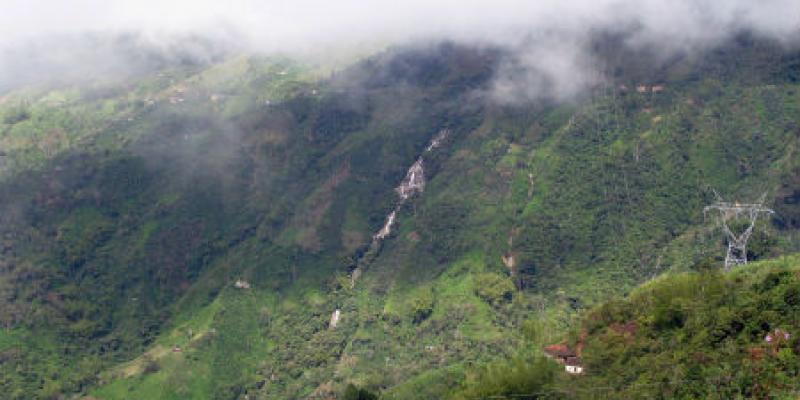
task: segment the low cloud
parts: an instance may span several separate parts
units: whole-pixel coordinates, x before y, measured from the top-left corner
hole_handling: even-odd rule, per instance
[[[201,60],[213,58],[225,49],[288,53],[296,56],[327,59],[331,54],[353,52],[394,44],[445,40],[504,48],[513,54],[500,70],[495,83],[495,98],[509,100],[546,95],[555,98],[566,98],[599,79],[588,46],[593,33],[625,30],[627,44],[633,47],[657,47],[662,54],[699,50],[718,43],[741,31],[748,31],[780,41],[788,46],[796,45],[800,36],[800,9],[795,0],[693,0],[581,0],[568,2],[552,0],[436,1],[276,0],[178,0],[168,1],[140,0],[135,2],[118,0],[6,0],[0,15],[0,90],[16,82],[27,82],[45,76],[80,76],[101,67],[111,72],[124,71],[131,61],[120,57],[113,44],[86,43],[85,37],[108,38],[118,35],[134,35],[142,48],[155,49],[166,58],[178,52]],[[205,37],[212,46],[186,39]],[[185,49],[186,43],[195,43],[196,49]]]

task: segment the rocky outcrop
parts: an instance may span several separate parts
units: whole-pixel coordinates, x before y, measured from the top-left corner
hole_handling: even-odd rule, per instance
[[[392,227],[396,220],[397,212],[400,208],[409,198],[418,193],[422,193],[425,187],[424,156],[427,153],[440,146],[449,133],[449,130],[443,130],[433,137],[423,153],[411,166],[408,170],[404,178],[395,190],[400,198],[392,212],[387,217],[384,225],[373,237],[374,240],[381,240],[387,237],[391,232]]]
[[[329,325],[330,330],[331,329],[335,329],[337,326],[340,320],[341,316],[341,310],[337,309],[332,313]]]

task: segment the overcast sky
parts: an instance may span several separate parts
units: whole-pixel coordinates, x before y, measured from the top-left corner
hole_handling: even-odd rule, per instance
[[[625,27],[636,28],[637,34],[631,37],[631,44],[654,44],[666,48],[689,48],[707,46],[725,38],[736,30],[747,29],[791,43],[797,42],[800,25],[800,0],[517,0],[144,0],[0,0],[0,50],[19,47],[32,38],[38,40],[37,53],[52,50],[59,55],[60,64],[74,64],[60,59],[71,53],[81,54],[81,59],[88,63],[91,48],[80,51],[56,49],[64,43],[54,38],[74,36],[81,33],[141,32],[155,44],[164,44],[177,34],[197,34],[220,37],[254,51],[293,51],[307,53],[398,42],[445,39],[489,43],[523,51],[523,60],[554,59],[553,63],[538,66],[540,70],[563,70],[581,63],[580,43],[592,30]],[[24,68],[6,52],[0,52],[0,72],[5,80]],[[544,32],[555,41],[542,46],[523,40],[531,32]]]
[[[258,47],[284,49],[302,45],[314,45],[338,42],[346,45],[362,41],[438,37],[482,38],[505,40],[507,35],[533,28],[541,29],[578,30],[596,26],[626,24],[636,21],[643,25],[647,34],[658,35],[680,41],[713,39],[735,27],[748,27],[776,36],[786,36],[800,27],[800,3],[796,0],[574,0],[488,0],[484,1],[462,0],[126,0],[3,0],[0,12],[0,34],[5,45],[25,37],[53,33],[74,33],[83,31],[126,30],[142,30],[153,34],[213,31],[232,28],[242,33]]]

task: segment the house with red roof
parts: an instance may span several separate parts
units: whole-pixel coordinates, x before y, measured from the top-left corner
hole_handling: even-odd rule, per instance
[[[583,374],[583,366],[579,354],[571,349],[566,344],[555,344],[544,347],[543,351],[545,356],[565,366],[565,371],[571,374]]]

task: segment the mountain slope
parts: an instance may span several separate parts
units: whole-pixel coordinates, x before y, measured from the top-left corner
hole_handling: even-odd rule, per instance
[[[2,320],[7,328],[0,338],[4,391],[20,398],[87,392],[101,398],[207,398],[332,396],[352,382],[397,398],[438,397],[461,383],[474,366],[513,352],[523,342],[518,327],[528,320],[539,320],[551,338],[572,324],[576,312],[666,270],[684,270],[722,252],[720,238],[702,218],[701,207],[713,199],[711,187],[731,196],[752,197],[766,189],[781,219],[759,227],[752,258],[796,250],[799,100],[796,56],[769,42],[742,39],[711,52],[655,67],[646,54],[604,51],[609,81],[570,103],[543,101],[501,107],[484,100],[494,72],[505,56],[501,51],[448,45],[390,50],[322,80],[289,61],[240,57],[213,66],[181,67],[90,97],[92,87],[14,93],[4,98],[1,150],[6,154],[0,191],[3,211]],[[399,206],[391,233],[383,240],[372,241],[398,203],[396,188],[422,154],[426,187]],[[442,131],[450,132],[437,148],[425,151],[431,140]],[[335,327],[329,325],[337,309],[340,317]],[[765,56],[782,60],[764,66]]]

